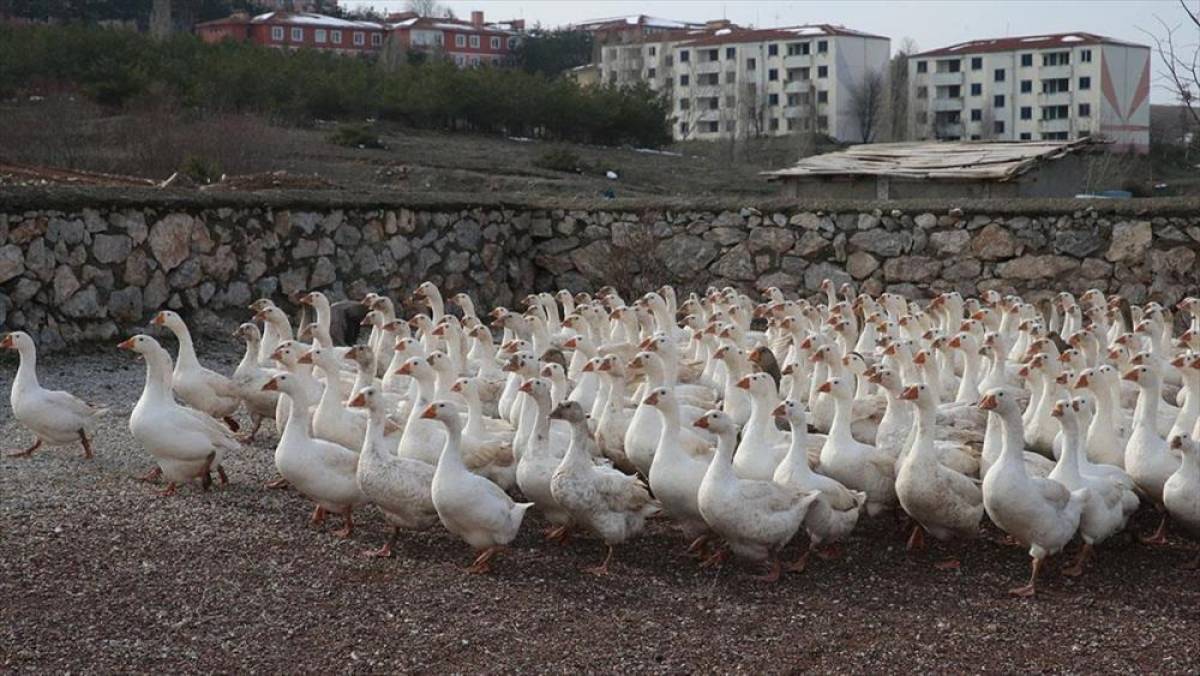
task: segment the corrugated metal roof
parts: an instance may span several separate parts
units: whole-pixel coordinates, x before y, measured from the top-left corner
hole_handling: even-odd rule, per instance
[[[679,46],[700,46],[770,41],[786,41],[810,37],[833,36],[851,36],[875,39],[889,39],[884,37],[829,24],[811,24],[806,25],[761,29],[744,29],[737,27],[724,31],[718,31]]]
[[[1041,163],[1054,160],[1097,143],[1089,138],[1072,141],[1048,141],[1014,142],[995,141],[917,142],[856,145],[841,151],[805,158],[791,168],[763,173],[772,180],[791,177],[820,176],[886,176],[909,179],[950,180],[982,180],[1005,181],[1018,177]]]

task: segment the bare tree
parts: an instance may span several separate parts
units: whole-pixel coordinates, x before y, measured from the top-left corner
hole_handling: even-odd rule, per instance
[[[1169,24],[1160,17],[1155,17],[1161,28],[1160,34],[1145,31],[1154,42],[1158,54],[1165,71],[1164,84],[1181,103],[1196,124],[1200,124],[1200,45],[1193,36],[1187,36],[1193,26],[1200,35],[1200,2],[1195,9],[1188,6],[1187,0],[1177,0],[1186,18],[1182,23]]]
[[[888,94],[884,72],[877,70],[867,70],[861,80],[848,86],[847,90],[852,112],[859,125],[861,141],[866,144],[874,141],[882,122],[883,113]]]
[[[452,17],[452,12],[446,7],[436,0],[407,0],[407,10],[423,17]]]
[[[910,55],[917,51],[917,44],[912,38],[906,37],[901,40],[897,53],[891,59],[889,65],[888,90],[883,116],[885,121],[880,135],[891,141],[907,140],[910,136],[909,105],[909,81],[908,64]]]

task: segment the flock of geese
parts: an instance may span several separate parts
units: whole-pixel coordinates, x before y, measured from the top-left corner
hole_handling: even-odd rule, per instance
[[[1078,536],[1082,545],[1064,574],[1081,575],[1096,547],[1122,531],[1142,502],[1161,512],[1162,524],[1145,542],[1164,544],[1168,520],[1200,537],[1200,299],[1188,298],[1175,308],[1191,327],[1175,336],[1173,311],[1152,302],[1140,308],[1092,289],[1077,298],[1064,292],[1039,306],[993,292],[966,301],[957,293],[941,294],[924,306],[888,292],[876,298],[825,282],[820,303],[789,299],[772,287],[760,303],[729,287],[678,299],[669,285],[628,303],[615,291],[529,295],[524,313],[498,307],[482,318],[464,293],[449,299],[461,312],[450,314],[437,287],[426,281],[413,294],[422,309],[405,321],[389,297],[372,293],[363,298],[368,340],[355,346],[336,345],[330,336],[331,302],[319,291],[298,298],[316,317],[296,333],[286,312],[267,299],[253,303],[254,321],[236,329],[246,352],[231,377],[202,367],[189,329],[179,314],[164,310],[151,319],[179,343],[175,360],[152,335],[134,335],[118,345],[145,359],[146,386],[129,419],[130,432],[157,464],[145,479],[165,478],[167,496],[184,482],[227,482],[223,462],[270,419],[279,431],[272,487],[290,487],[314,504],[313,523],[340,514],[343,538],[352,535],[354,509],[373,503],[395,529],[377,555],[388,556],[400,533],[442,526],[476,550],[471,572],[483,572],[516,536],[527,511],[535,506],[550,524],[545,538],[562,542],[577,531],[590,531],[607,545],[607,556],[591,572],[606,574],[615,547],[635,536],[659,513],[676,525],[703,566],[716,565],[730,555],[764,565],[768,581],[781,576],[780,551],[803,531],[808,541],[786,569],[802,572],[812,554],[829,559],[860,520],[891,512],[911,527],[908,549],[923,549],[927,534],[940,541],[976,538],[984,515],[1031,554],[1030,582],[1011,593],[1032,596],[1043,562]],[[107,410],[38,384],[34,342],[17,331],[0,342],[21,354],[11,400],[15,418],[37,436],[32,448],[80,443],[91,458],[88,430]],[[244,406],[254,427],[242,436],[234,416]]]

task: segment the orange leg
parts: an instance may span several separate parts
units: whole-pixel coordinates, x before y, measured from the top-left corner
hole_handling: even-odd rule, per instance
[[[8,457],[29,457],[42,445],[43,441],[39,438],[35,440],[32,446],[24,450],[13,451],[8,453]]]
[[[718,547],[712,555],[705,559],[700,564],[700,568],[710,568],[719,567],[729,558],[729,554],[728,550],[722,547]]]
[[[266,483],[265,486],[268,489],[285,489],[289,487],[288,480],[280,476],[273,480]]]
[[[1035,586],[1040,570],[1042,566],[1043,560],[1039,558],[1033,558],[1031,564],[1031,575],[1029,583],[1027,585],[1009,590],[1009,594],[1020,597],[1031,597],[1035,595],[1036,590]]]
[[[485,574],[491,571],[491,559],[506,547],[497,545],[485,549],[475,560],[472,564],[465,569],[467,573],[476,574]]]
[[[1062,574],[1071,577],[1076,577],[1082,575],[1084,571],[1084,565],[1090,559],[1093,552],[1093,546],[1084,542],[1076,558],[1072,564],[1062,569]]]
[[[812,553],[814,548],[811,546],[805,549],[804,553],[794,561],[787,565],[787,570],[790,572],[800,573],[804,572],[807,566],[809,558]]]
[[[176,494],[177,484],[174,482],[169,482],[164,490],[159,493],[159,497],[168,497],[172,496]]]
[[[768,572],[763,575],[753,577],[753,579],[764,582],[775,583],[780,579],[782,567],[780,562],[777,557],[772,556],[767,563]]]
[[[137,480],[147,482],[154,482],[163,475],[160,467],[156,466],[140,477],[136,477]]]
[[[245,443],[249,443],[253,442],[262,424],[263,420],[262,416],[255,415],[252,416],[254,424],[250,432],[239,436],[238,441]]]
[[[564,545],[570,540],[570,533],[569,526],[563,525],[548,530],[545,536],[545,540],[551,542],[556,542],[557,544]]]
[[[393,554],[392,548],[398,538],[400,531],[399,527],[394,527],[392,534],[388,542],[383,545],[380,549],[366,551],[363,555],[367,557],[380,558],[391,558]]]
[[[310,520],[310,524],[315,525],[323,525],[326,517],[326,510],[321,506],[317,504]]]
[[[353,530],[352,507],[347,506],[343,516],[344,518],[344,524],[343,528],[333,532],[333,535],[342,539],[346,539],[351,537]]]
[[[83,430],[79,430],[79,435],[81,443],[84,450],[84,459],[92,459],[94,456],[89,440]]]
[[[1155,532],[1150,536],[1141,538],[1141,543],[1148,545],[1165,545],[1167,542],[1166,536],[1168,516],[1164,511],[1159,525]]]
[[[227,485],[229,482],[228,478],[224,470],[223,466],[217,464],[217,471],[220,482],[223,485]]]
[[[711,539],[711,535],[705,534],[695,539],[686,550],[688,554],[698,558],[703,558],[707,549],[707,545]]]
[[[913,529],[907,543],[906,548],[909,551],[923,551],[925,548],[924,529],[918,524],[914,524]]]
[[[609,563],[613,555],[614,549],[613,545],[608,545],[607,550],[607,554],[602,564],[592,567],[585,568],[584,571],[597,576],[604,576],[608,574],[609,570]]]
[[[841,546],[837,544],[828,544],[816,550],[817,555],[824,560],[832,560],[840,558],[844,555]]]
[[[956,570],[961,567],[961,563],[957,557],[953,557],[934,564],[935,569],[942,570]]]

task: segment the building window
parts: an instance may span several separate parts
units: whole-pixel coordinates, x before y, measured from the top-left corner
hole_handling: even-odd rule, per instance
[[[768,106],[779,106],[779,95],[776,93],[772,93],[768,95]]]
[[[283,41],[285,32],[283,26],[273,26],[271,29],[271,36],[273,41]]]
[[[817,76],[819,79],[823,78],[827,78],[828,74],[828,67],[823,65],[817,67]]]
[[[787,70],[787,75],[786,79],[788,82],[797,81],[806,81],[810,79],[810,67],[803,67],[801,68],[792,68]]]
[[[1003,120],[996,120],[993,125],[993,129],[994,133],[999,134],[1005,134],[1005,124]]]
[[[940,60],[935,63],[936,73],[956,73],[961,72],[961,60],[957,59],[951,60]]]
[[[970,96],[982,96],[982,85],[979,83],[972,83],[970,86]]]
[[[768,47],[768,56],[778,56],[778,44],[769,44]]]
[[[756,58],[749,58],[746,62],[746,69],[749,71],[756,71]]]
[[[999,82],[1005,82],[1005,69],[995,69],[994,74],[994,81]]]
[[[1052,106],[1042,106],[1042,120],[1048,120],[1065,119],[1069,117],[1069,106],[1065,105],[1056,105]]]
[[[1033,67],[1033,54],[1031,53],[1021,54],[1021,67]]]
[[[995,95],[993,101],[993,107],[998,108],[1003,108],[1005,105],[1005,99],[1004,95]]]
[[[828,42],[825,40],[819,40],[817,43],[817,49],[818,53],[828,53]]]
[[[1032,120],[1032,107],[1026,106],[1020,107],[1020,119],[1025,120]]]
[[[336,45],[342,44],[342,31],[338,30],[332,30],[331,35],[332,43]]]
[[[1089,49],[1083,49],[1080,53],[1080,61],[1086,63],[1092,62],[1092,51]]]
[[[1020,93],[1032,93],[1032,80],[1020,80]]]
[[[303,42],[304,38],[304,28],[294,27],[291,30],[291,42]]]
[[[681,50],[679,53],[679,61],[682,63],[689,61],[689,50]]]
[[[327,43],[327,31],[324,29],[314,29],[314,39],[315,43],[322,44]]]
[[[689,86],[689,74],[681,74],[679,81],[680,86],[683,87]]]
[[[797,107],[800,103],[800,95],[795,93],[787,94],[787,101],[786,105],[789,107]]]
[[[828,103],[828,91],[822,90],[817,92],[817,103]]]
[[[362,32],[354,32],[353,37],[353,44],[357,46],[365,46],[365,34]]]
[[[726,50],[726,59],[736,59],[736,47],[727,47]]]
[[[918,61],[916,65],[916,72],[920,74],[927,72],[927,61]]]
[[[736,107],[736,97],[733,95],[727,95],[725,98],[725,107],[731,109]]]
[[[709,50],[705,50],[701,52],[702,59],[701,60],[702,62],[707,61],[718,61],[720,57],[719,54],[720,54],[719,49],[713,49]]]
[[[768,81],[778,81],[778,69],[773,68],[768,70]]]
[[[679,126],[680,135],[686,137],[689,131],[689,126],[687,122],[681,122]]]
[[[817,128],[823,130],[828,128],[828,117],[824,115],[817,116]]]
[[[1080,103],[1078,107],[1078,116],[1082,118],[1090,118],[1090,103]]]
[[[471,66],[479,66],[481,61],[480,56],[476,55],[471,55]]]
[[[371,36],[371,42],[372,46],[381,46],[382,44],[383,38],[382,34],[378,33],[373,33]]]
[[[736,132],[736,120],[728,120],[725,124],[725,132]]]
[[[1070,65],[1070,53],[1068,50],[1063,52],[1055,52],[1043,53],[1043,66],[1053,66]]]
[[[1020,140],[1031,140],[1031,133],[1027,132],[1022,132],[1019,137]]]
[[[707,130],[710,133],[719,133],[719,122],[717,121],[706,122]]]
[[[650,79],[655,79],[656,77],[656,68],[649,68],[647,72],[647,77]]]
[[[787,45],[787,56],[807,55],[810,54],[810,45],[807,41],[802,43],[791,43]]]
[[[736,82],[736,71],[727,71],[725,75],[725,80],[726,84],[732,84]]]
[[[975,71],[982,70],[983,66],[983,61],[982,57],[972,57],[971,62],[971,70]]]
[[[718,97],[713,97],[707,98],[707,108],[710,110],[718,110],[720,102]]]
[[[1079,78],[1079,82],[1078,87],[1079,90],[1090,90],[1090,77],[1084,76]]]
[[[469,36],[469,41],[470,47],[476,49],[480,47],[480,36],[476,35]]]
[[[679,110],[683,111],[690,110],[691,103],[689,98],[680,98],[678,102],[678,106]]]
[[[971,121],[982,121],[982,109],[972,109],[970,112],[970,117]]]
[[[652,57],[656,56],[656,46],[649,46],[648,49],[648,55]]]
[[[501,47],[501,39],[498,37],[490,37],[490,45],[492,50],[499,50]]]
[[[1069,78],[1054,78],[1042,80],[1042,92],[1048,94],[1069,92]]]
[[[928,90],[926,86],[918,86],[916,92],[916,99],[926,99],[928,96]]]
[[[779,128],[779,118],[770,118],[768,121],[769,131],[777,131]]]
[[[455,46],[459,48],[465,48],[467,43],[466,42],[466,36],[461,34],[455,36]],[[610,59],[614,59],[614,56],[610,55]]]

